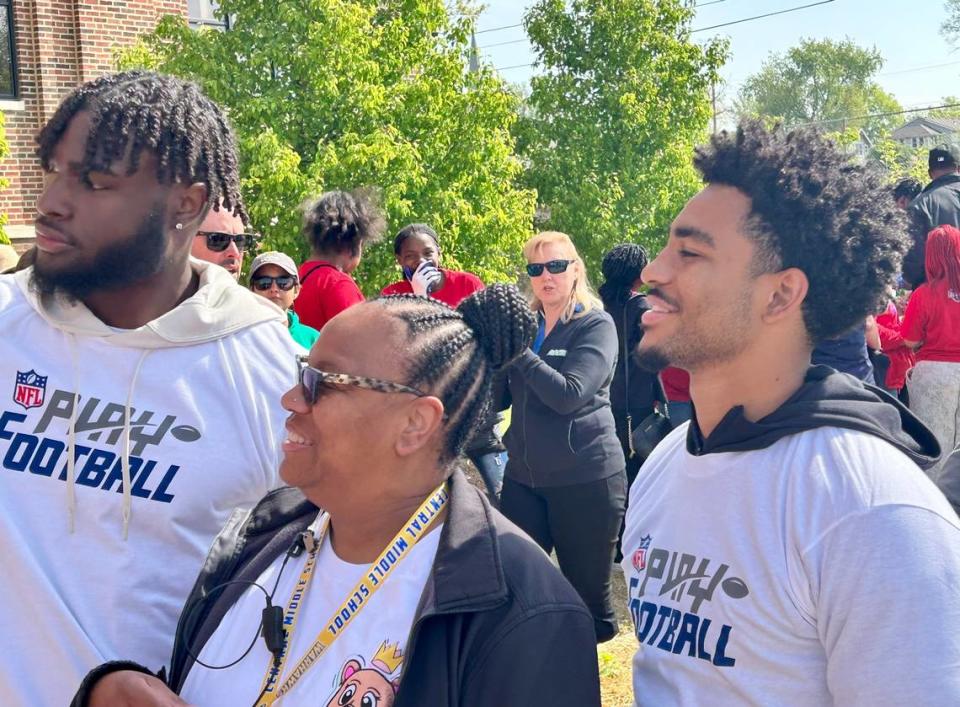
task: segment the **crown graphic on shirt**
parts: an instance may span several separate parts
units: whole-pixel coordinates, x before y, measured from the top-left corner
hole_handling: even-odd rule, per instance
[[[370,662],[382,670],[388,676],[395,672],[402,663],[404,657],[401,649],[399,643],[395,643],[391,644],[384,640]]]

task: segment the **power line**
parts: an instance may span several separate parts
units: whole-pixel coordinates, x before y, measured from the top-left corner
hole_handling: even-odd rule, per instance
[[[821,1],[794,7],[774,12],[758,15],[720,24],[691,30],[691,34],[757,20],[798,11],[835,2],[837,0],[819,0]],[[523,65],[518,65],[507,67],[496,67],[494,71],[500,71],[535,66],[534,62]]]
[[[473,34],[480,34],[496,32],[522,27],[523,27],[523,22],[514,24],[491,28],[476,30]],[[697,3],[694,7],[703,7],[722,3],[727,1],[725,0],[708,0],[710,1]],[[499,46],[497,45],[488,45],[491,46]]]
[[[795,124],[791,127],[805,127],[817,125],[823,125],[840,122],[863,120],[874,118],[889,117],[907,114],[941,109],[956,108],[960,108],[960,102],[940,105],[918,108],[855,116],[849,116],[838,118]]]
[[[910,69],[900,70],[878,74],[877,76],[888,76],[904,74],[929,70],[932,69],[952,66],[960,64],[960,61],[954,61],[945,63],[915,67]]]
[[[817,6],[833,3],[836,0],[821,0],[821,1],[778,11],[732,21],[711,26],[691,30],[691,33],[701,32],[752,21],[765,18],[789,13]]]

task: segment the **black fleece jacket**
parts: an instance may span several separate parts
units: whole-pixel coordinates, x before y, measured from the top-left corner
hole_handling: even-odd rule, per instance
[[[518,707],[542,703],[562,707],[600,707],[598,667],[593,619],[574,590],[545,555],[527,536],[491,507],[484,496],[458,471],[451,477],[449,510],[441,532],[436,558],[419,604],[407,645],[404,671],[394,707]],[[186,606],[227,580],[255,580],[276,558],[286,552],[319,512],[297,489],[285,488],[269,493],[256,508],[227,525],[215,541]],[[189,645],[196,656],[247,587],[232,584],[180,622],[169,669],[158,674],[178,694],[191,670],[201,670],[183,648]],[[120,661],[99,666],[86,677],[71,706],[84,707],[97,680],[113,671],[130,669],[151,673],[146,667]]]
[[[904,279],[913,289],[926,281],[925,268],[925,245],[929,231],[940,225],[951,225],[960,227],[960,174],[948,174],[931,181],[909,206],[908,215],[911,221],[912,245],[904,257],[902,269]]]
[[[567,322],[558,322],[542,343],[539,356],[529,349],[507,368],[507,394],[500,399],[501,410],[512,402],[511,424],[504,437],[509,454],[506,477],[531,487],[570,485],[602,480],[623,470],[625,463],[610,405],[609,390],[619,350],[616,328],[610,316],[601,309],[593,309]]]

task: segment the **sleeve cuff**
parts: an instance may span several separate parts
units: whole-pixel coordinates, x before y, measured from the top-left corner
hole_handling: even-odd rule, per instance
[[[163,672],[157,674],[143,666],[134,662],[121,660],[107,662],[93,669],[86,675],[72,701],[69,707],[87,707],[90,696],[98,681],[111,673],[128,670],[155,676],[164,679]]]

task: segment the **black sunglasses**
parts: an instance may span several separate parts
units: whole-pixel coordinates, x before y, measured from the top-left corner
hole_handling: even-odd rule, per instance
[[[297,283],[297,278],[289,275],[274,276],[256,276],[251,279],[251,283],[254,288],[259,291],[266,291],[270,289],[275,281],[280,290],[285,291],[291,290]]]
[[[198,231],[196,237],[205,237],[207,248],[214,252],[221,252],[227,249],[231,241],[236,243],[238,250],[243,251],[248,247],[252,246],[259,241],[259,235],[254,233],[245,233],[233,234],[215,231]]]
[[[544,263],[527,263],[526,268],[527,274],[531,277],[537,277],[543,274],[544,268],[551,274],[559,274],[565,272],[569,265],[575,261],[569,260],[558,259],[549,261]]]

